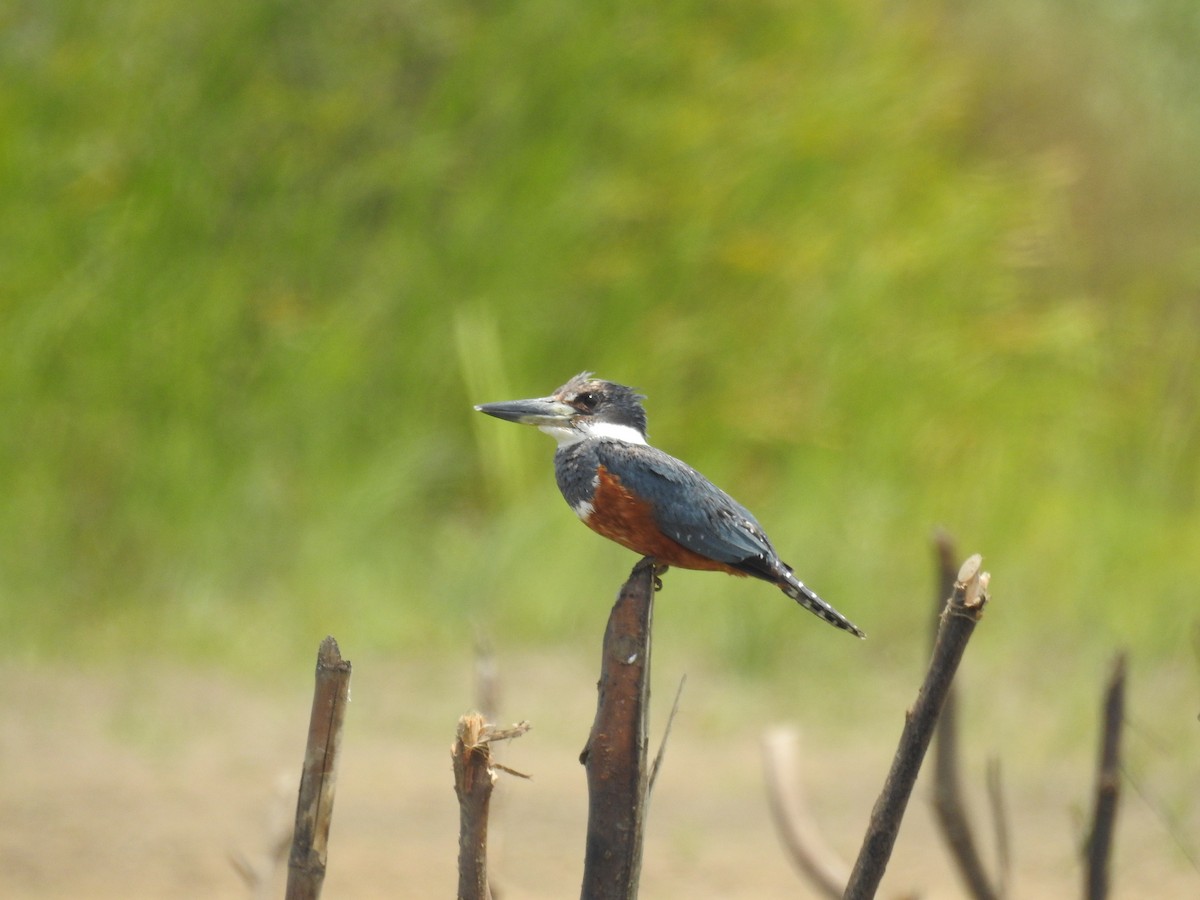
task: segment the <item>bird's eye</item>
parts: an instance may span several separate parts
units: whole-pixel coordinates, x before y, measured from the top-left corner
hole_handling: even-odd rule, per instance
[[[585,409],[591,409],[595,407],[598,401],[599,397],[596,392],[588,391],[577,395],[576,400],[577,405]]]

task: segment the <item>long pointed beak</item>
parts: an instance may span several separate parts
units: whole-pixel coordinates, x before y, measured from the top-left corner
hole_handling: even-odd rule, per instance
[[[499,402],[474,406],[476,410],[503,420],[537,426],[565,426],[577,414],[577,410],[552,398],[535,399]]]

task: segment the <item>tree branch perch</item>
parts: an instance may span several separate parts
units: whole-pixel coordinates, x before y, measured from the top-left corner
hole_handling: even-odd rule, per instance
[[[621,590],[609,618],[604,640],[596,717],[580,760],[586,768],[589,797],[589,808],[582,893],[583,900],[631,900],[636,897],[640,873],[648,775],[648,724],[651,627],[656,570],[652,560],[644,559],[637,563]]]

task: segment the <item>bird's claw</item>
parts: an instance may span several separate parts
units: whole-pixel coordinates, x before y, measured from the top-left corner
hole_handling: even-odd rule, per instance
[[[666,565],[655,564],[653,571],[654,590],[656,593],[661,591],[663,588],[662,574],[665,574],[670,567]]]

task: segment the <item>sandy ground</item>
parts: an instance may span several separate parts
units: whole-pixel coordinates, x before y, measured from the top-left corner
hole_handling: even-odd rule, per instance
[[[270,871],[270,845],[289,829],[310,703],[311,673],[297,673],[292,684],[259,693],[247,680],[168,669],[87,672],[8,664],[0,668],[0,763],[0,895],[8,898],[255,897],[230,860],[234,855]],[[333,823],[325,897],[452,897],[456,887],[457,815],[448,752],[457,716],[471,705],[471,677],[462,664],[404,665],[356,661]],[[774,721],[767,706],[746,699],[747,687],[704,673],[690,679],[653,801],[646,845],[642,897],[748,898],[815,896],[784,857],[765,804],[758,735]],[[492,817],[492,871],[505,899],[578,897],[586,806],[584,773],[576,760],[594,710],[594,671],[566,653],[522,660],[505,671],[503,706],[534,722],[531,733],[500,750],[504,763],[533,775],[531,782],[502,778]],[[1015,863],[1013,897],[1077,897],[1081,884],[1076,852],[1088,801],[1093,750],[1089,745],[1072,761],[1015,765],[1008,781]],[[833,846],[852,858],[892,753],[901,721],[899,714],[867,733],[845,726],[805,734],[805,782],[814,811]],[[1198,835],[1195,766],[1193,776],[1176,799],[1174,825],[1131,792],[1124,794],[1115,866],[1116,897],[1200,897],[1200,874],[1188,859],[1188,836]],[[880,896],[964,897],[930,818],[927,789],[919,784]],[[258,896],[283,896],[279,870]],[[671,688],[659,688],[655,706],[669,707]]]

